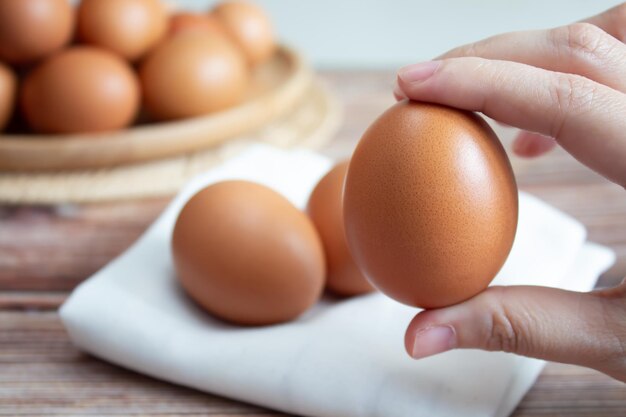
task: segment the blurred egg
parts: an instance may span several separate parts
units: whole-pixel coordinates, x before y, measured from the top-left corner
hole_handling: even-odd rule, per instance
[[[307,216],[276,192],[262,185],[245,181],[226,181],[206,187],[188,201],[180,213],[173,231],[172,248],[178,279],[189,296],[210,313],[230,322],[247,325],[263,325],[283,322],[296,318],[317,301],[323,288],[325,264],[323,249],[315,228]]]
[[[78,36],[82,42],[108,49],[131,61],[140,58],[159,42],[167,31],[168,19],[165,8],[160,0],[82,0],[78,8]]]
[[[392,107],[377,119],[366,131],[353,154],[346,179],[344,199],[344,213],[347,241],[356,262],[372,283],[385,294],[405,304],[425,308],[438,308],[464,301],[485,289],[503,265],[511,249],[517,227],[518,205],[517,187],[507,155],[494,132],[478,115],[437,105],[403,101]]]
[[[73,33],[74,25],[74,12],[68,0],[0,0],[0,59],[11,64],[24,64],[40,59],[59,49],[69,42]]]
[[[197,116],[224,109],[239,103],[243,98],[247,90],[250,75],[242,54],[227,40],[197,31],[188,31],[167,39],[150,54],[140,68],[140,77],[144,94],[145,105],[153,117],[164,120]]]
[[[369,284],[354,262],[348,248],[344,231],[342,200],[344,181],[348,167],[349,161],[344,161],[333,168],[321,179],[314,189],[309,199],[307,211],[318,231],[324,247],[327,263],[327,270],[326,287],[335,294],[349,296],[361,294],[373,291],[373,287]]]
[[[202,13],[179,12],[171,16],[169,22],[169,35],[174,35],[187,30],[195,30],[200,31],[217,36],[226,36],[223,28],[217,19],[213,15]]]
[[[91,47],[80,46],[70,48],[53,56],[32,71],[24,81],[21,92],[20,103],[26,120],[33,129],[42,133],[69,133],[107,131],[123,128],[132,122],[137,112],[140,98],[139,83],[131,67],[117,56],[107,51]]]
[[[213,13],[220,21],[227,32],[238,46],[242,49],[248,61],[251,65],[255,65],[265,61],[273,55],[275,48],[275,42],[272,24],[269,18],[264,11],[259,6],[243,1],[228,1],[219,4],[214,8]]]
[[[6,126],[12,115],[15,102],[17,80],[15,75],[10,67],[0,62],[0,131],[2,131]]]

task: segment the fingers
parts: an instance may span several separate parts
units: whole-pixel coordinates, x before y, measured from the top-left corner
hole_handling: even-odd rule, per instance
[[[544,154],[553,149],[556,145],[556,141],[552,138],[536,133],[521,131],[513,142],[513,150],[518,156],[526,158],[533,158]],[[396,86],[393,92],[394,96],[397,101],[403,100],[407,98],[400,88]],[[504,123],[498,122],[497,123],[505,127],[511,127]]]
[[[626,71],[626,45],[611,36],[597,26],[589,23],[577,23],[572,25],[547,30],[508,33],[496,36],[451,50],[437,59],[473,56],[487,59],[517,62],[557,72],[577,74],[626,93],[626,79],[623,75]],[[626,27],[626,20],[621,24]]]
[[[595,25],[599,27],[622,42],[626,42],[626,3],[623,3],[598,15],[585,20],[587,22]]]
[[[626,42],[626,2],[601,14],[588,19],[583,22],[550,30],[520,32],[503,34],[457,48],[442,55],[439,59],[471,56],[494,60],[517,62],[556,72],[576,74],[626,93],[626,79],[623,75],[626,71],[626,46],[622,42]],[[514,143],[514,150],[519,156],[532,157],[541,155],[554,147],[555,141],[540,135],[522,132]],[[406,94],[397,86],[393,94],[399,100],[406,98]]]
[[[393,92],[394,96],[397,101],[403,100],[407,98],[403,91],[400,88],[397,84],[395,85]]]
[[[553,138],[538,134],[524,131],[521,131],[513,142],[513,151],[519,156],[529,158],[537,157],[546,153],[556,146],[556,142]]]
[[[405,338],[406,351],[414,358],[420,358],[451,349],[464,348],[509,352],[542,359],[581,365],[597,369],[619,379],[626,380],[626,366],[624,346],[626,342],[626,332],[622,323],[626,311],[623,300],[615,297],[570,292],[557,289],[534,287],[493,287],[466,302],[443,309],[424,311],[418,314],[409,325]]]
[[[513,142],[513,150],[518,156],[528,158],[533,158],[544,154],[553,149],[556,145],[556,141],[552,138],[539,134],[525,131],[521,131]],[[396,86],[393,93],[397,101],[402,100],[407,98],[399,87]],[[508,125],[498,122],[501,126],[509,127]]]
[[[555,138],[559,144],[580,161],[620,185],[626,186],[626,150],[624,133],[626,129],[626,95],[613,89],[580,76],[549,71],[519,63],[468,57],[431,61],[402,68],[398,75],[398,86],[407,97],[417,100],[437,103],[468,110],[482,112],[492,118],[513,126]]]

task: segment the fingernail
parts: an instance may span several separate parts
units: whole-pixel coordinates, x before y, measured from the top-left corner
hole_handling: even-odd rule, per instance
[[[403,91],[401,90],[399,86],[396,85],[394,88],[393,92],[396,99],[398,100],[402,100],[407,98]]]
[[[556,144],[555,140],[549,137],[535,133],[521,132],[514,142],[513,145],[513,150],[518,156],[527,157],[535,157],[547,152],[557,145]]]
[[[516,154],[520,155],[524,155],[526,154],[530,144],[528,139],[525,135],[520,137],[516,138],[513,143],[513,150]]]
[[[451,326],[437,326],[420,330],[415,336],[411,355],[414,359],[418,359],[430,356],[447,351],[455,347],[456,341],[455,332]]]
[[[430,77],[437,69],[440,65],[442,61],[429,61],[420,63],[407,66],[400,69],[398,73],[398,77],[403,81],[407,83],[411,83],[423,81]]]

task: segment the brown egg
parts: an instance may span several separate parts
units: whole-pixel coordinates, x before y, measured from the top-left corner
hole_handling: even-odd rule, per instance
[[[239,103],[243,98],[248,86],[250,74],[241,53],[227,40],[201,32],[191,31],[182,33],[166,40],[150,54],[140,68],[140,77],[144,94],[144,102],[151,115],[158,119],[166,120],[197,116],[224,109]]]
[[[129,60],[133,61],[140,58],[158,43],[167,31],[168,20],[166,10],[160,0],[82,0],[78,9],[78,36],[82,42],[105,48]]]
[[[73,33],[74,23],[74,12],[68,0],[0,0],[0,59],[11,64],[19,64],[28,63],[44,57],[56,51],[68,43]]]
[[[0,62],[0,131],[2,131],[6,126],[12,115],[15,102],[17,80],[15,75],[10,67]]]
[[[179,281],[190,297],[212,314],[230,322],[247,325],[263,325],[283,322],[296,318],[317,301],[323,288],[325,270],[323,248],[313,224],[306,216],[281,195],[262,185],[245,181],[224,181],[203,189],[188,201],[179,215],[172,237],[172,250]]]
[[[195,30],[200,31],[217,36],[226,36],[224,29],[216,18],[210,14],[181,12],[171,16],[169,22],[169,36],[174,35],[187,30]]]
[[[227,1],[216,6],[213,13],[220,21],[227,32],[238,46],[242,49],[250,64],[255,65],[264,62],[273,55],[275,48],[275,43],[273,30],[271,22],[269,18],[261,8],[253,4],[242,1]]]
[[[352,157],[346,180],[344,199],[344,217],[348,244],[357,264],[375,286],[389,296],[405,304],[425,308],[438,308],[464,301],[485,289],[503,265],[510,251],[516,231],[518,211],[518,193],[510,163],[502,146],[492,129],[476,114],[436,105],[403,101],[395,105],[378,118],[365,132]]]
[[[53,56],[32,71],[25,79],[21,90],[20,103],[26,120],[33,129],[42,133],[69,133],[107,131],[123,128],[132,122],[137,112],[140,98],[139,83],[134,73],[128,64],[117,56],[107,51],[91,47],[80,46],[70,48]]]
[[[314,189],[309,199],[307,211],[318,231],[324,247],[327,263],[326,287],[333,293],[344,296],[357,295],[373,291],[373,287],[367,281],[354,262],[348,248],[344,231],[342,200],[344,181],[348,166],[349,160],[338,164],[321,179]]]

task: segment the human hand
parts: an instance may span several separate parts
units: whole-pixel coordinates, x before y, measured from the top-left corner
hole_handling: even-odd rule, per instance
[[[453,107],[482,112],[497,121],[535,133],[522,132],[513,149],[522,156],[533,156],[543,153],[558,143],[581,162],[616,183],[626,186],[626,68],[626,4],[617,7],[584,22],[548,30],[508,33],[454,49],[435,60],[409,66],[399,70],[396,98],[407,98],[449,105]]]
[[[524,130],[516,139],[513,151],[522,156],[538,156],[558,144],[584,164],[621,186],[626,186],[626,44],[626,3],[583,22],[555,29],[504,34],[452,50],[433,61],[408,66],[399,71],[395,97],[438,103],[482,113],[498,121]],[[416,359],[457,348],[473,348],[494,351],[504,351],[554,361],[582,365],[595,369],[626,382],[626,281],[618,287],[584,294],[542,287],[491,287],[470,300],[451,307],[420,312],[411,322],[405,336],[406,350]]]

